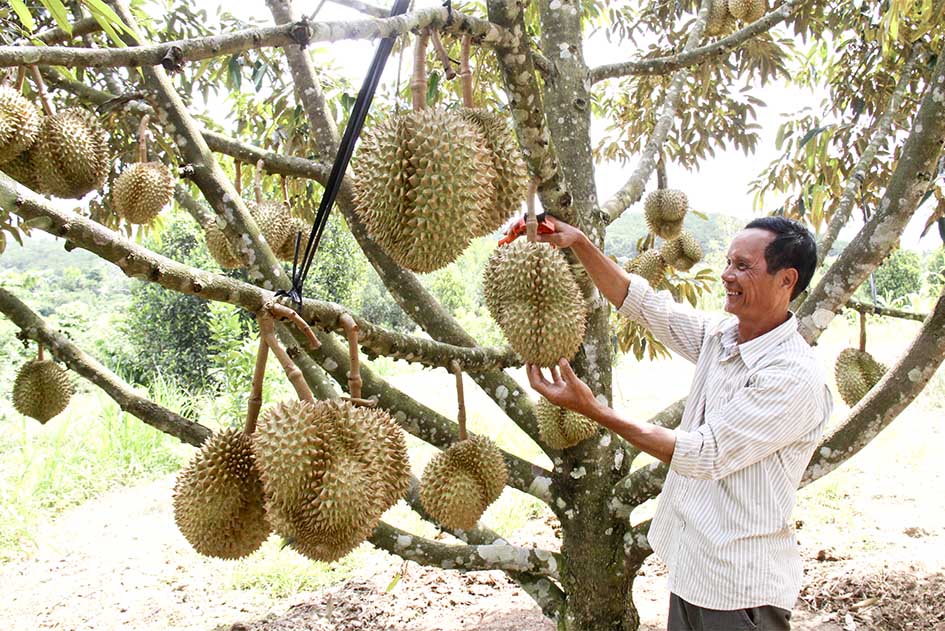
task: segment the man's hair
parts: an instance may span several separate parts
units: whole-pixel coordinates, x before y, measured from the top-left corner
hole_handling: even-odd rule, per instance
[[[769,275],[783,269],[794,268],[798,273],[798,278],[791,295],[792,300],[807,288],[814,273],[817,260],[816,243],[810,231],[797,221],[779,216],[769,216],[753,220],[746,225],[745,229],[761,229],[773,233],[775,238],[767,245],[764,253]]]

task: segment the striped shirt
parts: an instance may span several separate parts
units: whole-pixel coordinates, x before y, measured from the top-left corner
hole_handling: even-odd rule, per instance
[[[792,609],[800,592],[802,567],[790,519],[797,488],[830,415],[833,401],[814,353],[798,332],[794,314],[783,324],[755,339],[739,344],[736,318],[708,316],[674,300],[669,292],[655,292],[643,278],[631,274],[630,290],[619,312],[647,327],[657,339],[696,365],[695,377],[676,436],[675,449],[648,536],[649,544],[669,569],[669,590],[690,603],[710,609],[729,610],[769,605]]]

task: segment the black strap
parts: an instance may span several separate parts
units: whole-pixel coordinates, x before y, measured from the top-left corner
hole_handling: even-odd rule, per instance
[[[396,35],[382,39],[379,45],[351,112],[316,215],[301,261],[299,261],[299,249],[301,233],[296,234],[296,244],[293,262],[292,278],[293,284],[290,291],[281,290],[276,292],[276,296],[287,296],[300,308],[302,301],[302,286],[307,275],[319,243],[342,180],[370,107],[371,102],[385,65],[393,46]],[[410,0],[396,0],[391,12],[391,17],[402,14],[407,10]]]

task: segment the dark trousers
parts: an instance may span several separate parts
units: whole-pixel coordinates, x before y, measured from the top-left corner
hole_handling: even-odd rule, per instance
[[[791,612],[774,606],[765,606],[734,610],[714,610],[692,605],[671,592],[667,629],[671,631],[790,631]]]

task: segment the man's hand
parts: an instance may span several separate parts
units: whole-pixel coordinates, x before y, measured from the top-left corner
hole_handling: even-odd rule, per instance
[[[555,405],[575,411],[593,419],[599,404],[590,388],[574,373],[568,361],[562,357],[557,366],[553,366],[549,369],[553,381],[548,381],[542,372],[541,368],[534,364],[526,364],[530,386]]]
[[[583,232],[577,228],[568,224],[560,219],[554,218],[553,224],[555,231],[549,234],[539,233],[537,237],[539,242],[546,242],[558,248],[569,248],[584,237]]]

